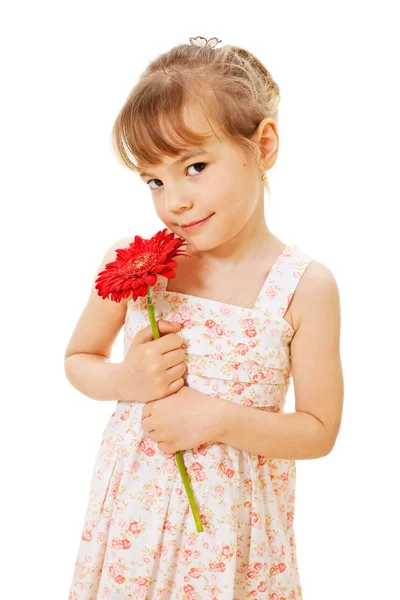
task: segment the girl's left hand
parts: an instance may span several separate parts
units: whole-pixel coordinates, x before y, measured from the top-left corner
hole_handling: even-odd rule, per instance
[[[184,385],[179,391],[169,396],[153,401],[147,402],[143,408],[142,415],[142,427],[147,431],[150,438],[157,443],[160,450],[165,453],[173,453],[177,451],[195,448],[204,443],[218,440],[223,423],[223,411],[226,401],[203,394]]]

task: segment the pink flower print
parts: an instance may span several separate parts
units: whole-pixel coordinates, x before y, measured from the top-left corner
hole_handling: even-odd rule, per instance
[[[129,410],[127,409],[121,414],[120,419],[120,420],[124,421],[128,419],[129,415]]]
[[[111,544],[112,548],[119,548],[125,550],[125,549],[129,549],[131,546],[131,542],[127,539],[117,540],[119,539],[113,539]]]
[[[247,478],[244,480],[244,484],[247,490],[252,491],[253,483],[251,478]]]
[[[277,290],[272,288],[270,285],[266,290],[265,293],[266,297],[272,300],[277,296]]]
[[[165,461],[163,465],[163,470],[164,470],[168,473],[172,474],[173,473],[177,470],[177,466],[176,464],[175,457],[174,456],[172,460],[169,456],[170,455],[165,455],[169,457],[165,460]]]
[[[264,379],[265,379],[265,375],[263,372],[259,371],[258,372],[253,374],[252,376],[252,380],[254,383],[258,383]]]
[[[192,309],[186,306],[182,306],[180,309],[180,315],[186,319],[190,319],[193,315]]]
[[[204,481],[206,479],[206,475],[203,469],[202,471],[196,472],[195,475],[195,481],[197,482]]]
[[[254,563],[253,567],[255,571],[259,571],[263,568],[263,564],[261,562],[258,562]]]
[[[254,324],[254,319],[250,318],[246,318],[245,320],[244,318],[243,324],[245,328],[253,328]]]
[[[263,543],[258,544],[257,549],[257,555],[262,557],[266,549],[266,545],[265,542],[261,542]]]
[[[109,575],[118,583],[122,583],[126,580],[125,579],[120,573],[117,573],[117,571],[112,564],[109,568]]]
[[[226,545],[222,547],[222,551],[221,552],[224,557],[228,559],[232,557],[233,556],[233,552],[230,546],[228,545]]]
[[[141,576],[139,576],[138,578],[137,576],[135,583],[141,587],[146,586],[149,584],[149,579]]]
[[[242,343],[238,343],[235,348],[237,353],[243,356],[245,356],[246,355],[248,351],[248,347],[247,345]],[[238,364],[240,364],[239,362]]]
[[[216,566],[216,571],[220,572],[224,572],[226,570],[226,566],[224,562],[220,561],[222,562],[217,563]]]
[[[206,515],[202,513],[200,513],[200,517],[203,524],[203,525],[207,526],[209,523],[209,517]]]
[[[132,534],[137,535],[141,533],[144,529],[144,527],[137,521],[133,521],[129,524],[128,528],[128,532],[129,530]]]
[[[144,438],[143,440],[141,440],[139,444],[139,448],[144,451],[144,453],[148,456],[152,456],[155,454],[155,450],[148,445],[145,440]]]
[[[266,583],[267,582],[263,581],[258,584],[257,589],[260,592],[265,592],[267,589]],[[269,597],[272,598],[272,596]]]
[[[239,369],[241,363],[234,363],[233,366],[234,369],[237,370]]]
[[[235,394],[241,395],[245,389],[242,383],[237,381],[233,385],[233,390]]]
[[[84,541],[90,541],[92,539],[92,535],[89,531],[85,530],[82,534],[81,540],[82,539]]]
[[[246,575],[247,578],[252,579],[258,576],[258,573],[256,571],[252,570],[248,570],[248,571]]]
[[[223,462],[220,462],[218,467],[221,472],[224,473],[225,473],[226,468]]]
[[[225,473],[226,473],[226,475],[230,478],[232,478],[234,474],[234,471],[232,469],[228,468]]]
[[[302,271],[295,271],[294,273],[293,271],[293,276],[295,279],[299,279],[301,277],[302,273]]]
[[[216,331],[217,335],[222,336],[224,334],[224,330],[223,329],[220,325],[216,325],[215,329],[215,333]]]
[[[202,465],[198,462],[193,462],[192,467],[193,471],[199,471],[203,470],[203,469]]]
[[[276,574],[284,572],[286,569],[286,565],[282,562],[272,566],[270,570],[270,574],[271,576]]]
[[[100,543],[104,541],[105,539],[105,533],[103,532],[99,532],[97,536],[97,542]]]
[[[189,572],[189,576],[190,576],[194,578],[200,578],[201,574],[200,570],[196,568],[191,568]]]
[[[187,535],[186,540],[189,545],[193,543],[194,542],[196,538],[195,538],[194,534],[191,533]]]
[[[212,329],[214,328],[216,324],[214,320],[209,319],[205,322],[205,326],[210,329]]]
[[[231,314],[232,310],[232,308],[226,305],[222,305],[220,309],[221,314],[226,315],[227,315]]]
[[[245,334],[249,337],[252,338],[256,337],[257,333],[256,329],[253,328],[245,330]]]
[[[254,405],[254,400],[250,398],[247,398],[244,402],[243,404],[246,406],[250,407]]]
[[[168,532],[171,528],[171,524],[169,520],[165,518],[163,526],[163,531],[168,530]]]
[[[258,455],[258,461],[257,466],[262,466],[266,464],[266,457],[262,456],[263,455]]]
[[[180,318],[179,321],[183,328],[188,329],[192,328],[193,326],[193,321],[190,319],[184,319]]]
[[[176,491],[177,495],[181,496],[183,492],[184,491],[180,488],[177,488]]]
[[[223,496],[225,488],[221,485],[220,484],[216,484],[214,487],[214,489],[215,493],[219,495],[219,496]]]
[[[200,455],[206,456],[207,454],[207,448],[206,444],[203,443],[199,445],[197,450]]]
[[[188,549],[185,549],[184,552],[184,558],[185,560],[189,560],[192,554],[192,550]]]
[[[253,525],[257,523],[259,519],[259,518],[256,512],[253,511],[251,514],[251,524]]]
[[[185,594],[192,594],[194,591],[194,587],[192,585],[188,584],[186,585],[185,585],[183,589],[184,589]]]
[[[251,340],[251,341],[248,342],[248,346],[251,348],[253,348],[257,345],[256,344],[255,342]]]

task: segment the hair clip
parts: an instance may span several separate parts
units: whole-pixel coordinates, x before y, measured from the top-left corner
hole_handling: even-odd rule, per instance
[[[218,40],[218,38],[216,37],[211,38],[208,40],[205,38],[201,36],[196,36],[198,37],[193,37],[189,38],[190,44],[198,46],[203,47],[207,46],[213,48],[219,43],[223,40]]]

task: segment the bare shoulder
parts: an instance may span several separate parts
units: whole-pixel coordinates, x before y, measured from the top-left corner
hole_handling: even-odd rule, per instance
[[[330,268],[318,261],[313,260],[309,265],[303,274],[296,290],[291,307],[291,311],[295,332],[300,327],[301,321],[321,310],[330,310],[332,317],[336,312],[340,317],[340,300],[338,284]]]
[[[112,346],[121,328],[124,324],[127,308],[127,303],[125,298],[116,303],[108,298],[103,299],[96,287],[98,274],[104,270],[107,264],[116,260],[117,256],[116,249],[128,247],[130,238],[121,238],[109,246],[102,257],[94,273],[88,300],[79,318],[65,352],[65,359],[75,353],[90,353],[100,355],[109,358],[111,354]]]

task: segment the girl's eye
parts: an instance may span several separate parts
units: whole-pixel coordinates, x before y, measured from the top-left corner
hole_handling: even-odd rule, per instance
[[[204,169],[203,167],[200,171],[201,173],[205,168],[207,164],[207,163],[202,162],[198,162],[191,165],[187,168],[189,169],[192,167],[196,167],[199,165],[204,165]],[[149,184],[153,181],[162,183],[161,180],[157,179],[152,179],[147,182],[147,185],[149,185],[150,189],[154,191],[155,190],[162,186],[151,187]]]

